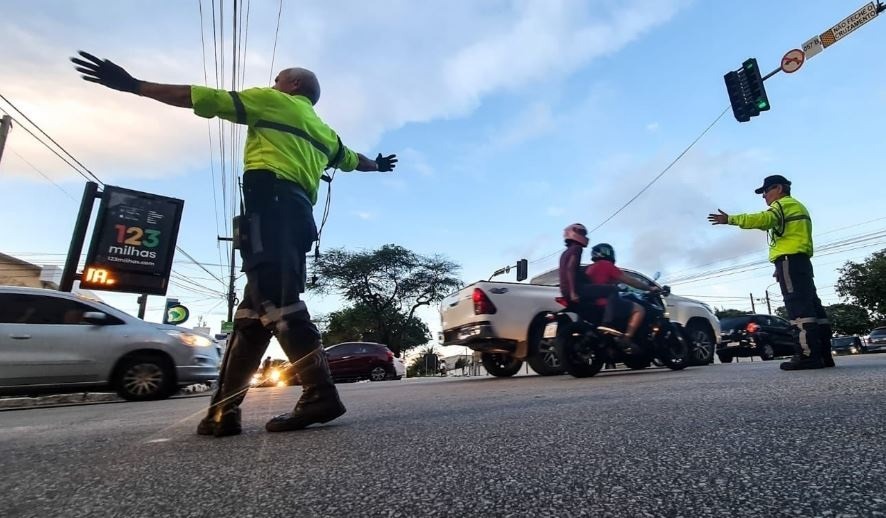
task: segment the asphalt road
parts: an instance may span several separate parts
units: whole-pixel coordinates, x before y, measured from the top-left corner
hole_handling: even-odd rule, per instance
[[[0,414],[0,516],[36,516],[174,516],[178,517],[247,516],[533,516],[762,516],[886,517],[886,354],[838,359],[837,369],[788,373],[779,371],[777,362],[747,362],[670,371],[611,372],[581,380],[568,377],[454,378],[340,385],[348,413],[332,424],[299,432],[267,434],[262,426],[268,417],[289,409],[300,388],[258,389],[249,393],[244,408],[245,430],[242,436],[218,439],[193,435],[207,398],[14,411]]]

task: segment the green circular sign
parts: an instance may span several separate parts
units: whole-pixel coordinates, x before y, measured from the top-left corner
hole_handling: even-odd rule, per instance
[[[176,305],[168,308],[167,311],[167,322],[170,324],[177,325],[183,323],[187,321],[189,317],[189,310],[185,306],[181,305]]]

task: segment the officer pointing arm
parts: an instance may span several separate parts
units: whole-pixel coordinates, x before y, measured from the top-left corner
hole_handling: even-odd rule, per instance
[[[314,73],[302,68],[288,68],[279,73],[272,88],[252,88],[237,92],[197,86],[159,84],[137,80],[118,65],[81,51],[80,57],[71,59],[85,80],[120,91],[129,92],[178,107],[193,109],[196,115],[207,118],[217,117],[248,126],[244,149],[243,198],[246,209],[241,226],[243,268],[248,281],[234,319],[234,327],[222,363],[218,385],[205,418],[198,424],[197,433],[219,437],[241,433],[240,405],[272,336],[276,336],[304,390],[293,410],[269,420],[265,429],[270,432],[298,430],[314,424],[328,422],[346,413],[338,395],[320,339],[320,334],[299,294],[305,290],[306,256],[318,234],[312,213],[322,172],[330,166],[345,171],[392,171],[398,162],[394,154],[370,159],[347,148],[332,129],[321,120],[313,108],[320,98],[320,85]]]
[[[109,88],[150,98],[172,106],[193,109],[194,105],[195,92],[209,89],[197,86],[161,84],[136,79],[120,66],[108,60],[103,60],[87,52],[79,51],[81,58],[71,58],[72,62],[77,65],[76,70],[82,73],[84,80],[100,84]],[[274,80],[282,87],[292,92],[305,92],[313,106],[319,101],[320,91],[319,83],[313,73],[304,69],[294,68],[285,70]],[[354,169],[358,171],[371,171],[388,172],[393,170],[397,162],[396,154],[384,156],[380,153],[372,160],[357,152],[358,162]],[[232,110],[221,110],[215,115],[230,121],[245,124],[248,120],[238,120]],[[207,94],[203,92],[203,100]]]
[[[714,225],[733,225],[745,229],[757,229],[767,231],[769,243],[769,259],[775,266],[775,276],[780,286],[789,317],[796,331],[798,339],[795,356],[789,361],[781,364],[782,370],[800,370],[834,366],[831,349],[832,328],[818,296],[814,280],[813,268],[810,259],[813,254],[812,221],[806,207],[791,195],[791,182],[781,175],[773,175],[765,178],[762,186],[754,191],[764,197],[768,209],[759,213],[730,215],[721,210],[708,215],[708,221]]]

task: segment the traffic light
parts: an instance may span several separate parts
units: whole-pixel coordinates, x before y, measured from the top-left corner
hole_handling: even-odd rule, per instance
[[[760,72],[759,67],[755,58],[750,58],[743,63],[742,68],[736,71],[731,71],[724,75],[724,79],[735,119],[740,122],[748,122],[751,118],[759,115],[761,111],[766,111],[770,109],[768,97],[765,90],[763,78]]]
[[[518,282],[524,280],[528,278],[528,263],[527,259],[520,259],[517,264],[517,268],[516,279]]]
[[[728,93],[734,116],[738,122],[749,122],[750,116],[747,112],[744,90],[745,77],[743,72],[730,71],[724,77]]]
[[[768,97],[766,93],[763,79],[759,67],[755,58],[750,58],[743,63],[743,68],[747,80],[749,92],[749,99],[751,111],[751,116],[756,116],[762,111],[768,111],[770,108]]]

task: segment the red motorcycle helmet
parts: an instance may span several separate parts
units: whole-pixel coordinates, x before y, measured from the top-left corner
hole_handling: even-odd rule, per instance
[[[589,240],[587,236],[587,229],[582,223],[575,223],[568,226],[564,229],[564,240],[568,241],[570,240],[579,244],[583,247],[587,247]]]

